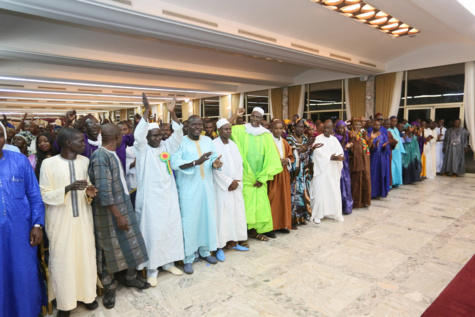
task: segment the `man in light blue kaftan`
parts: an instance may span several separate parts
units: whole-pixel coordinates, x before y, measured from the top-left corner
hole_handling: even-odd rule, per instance
[[[0,316],[11,317],[36,317],[40,313],[42,301],[45,297],[44,287],[40,273],[37,255],[37,245],[42,241],[42,228],[44,224],[44,214],[45,210],[37,180],[34,171],[25,155],[4,149],[6,134],[3,124],[0,123],[0,251]]]
[[[185,265],[184,270],[187,275],[193,273],[192,264],[195,258],[195,251],[199,251],[200,256],[213,265],[218,261],[209,252],[217,250],[217,232],[215,210],[215,195],[213,179],[213,168],[220,168],[222,164],[217,156],[213,141],[208,137],[200,135],[203,128],[202,119],[194,115],[189,118],[189,129],[187,137],[183,138],[179,148],[171,157],[171,168],[176,171],[176,181],[178,189],[184,240],[185,256],[184,261]]]
[[[403,145],[404,141],[400,138],[400,133],[397,127],[398,121],[396,116],[392,116],[390,119],[391,123],[391,127],[388,130],[392,135],[394,139],[397,143],[395,147],[392,151],[391,171],[392,179],[392,187],[398,187],[403,184],[402,171],[402,154],[406,153]]]

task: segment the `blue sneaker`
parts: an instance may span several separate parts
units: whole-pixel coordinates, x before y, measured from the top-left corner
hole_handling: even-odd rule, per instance
[[[191,263],[185,263],[184,268],[184,272],[188,274],[193,274],[194,271],[193,266]]]
[[[237,243],[235,247],[231,247],[231,249],[239,251],[249,251],[249,248],[242,246],[238,244]]]
[[[222,249],[218,249],[216,252],[216,256],[217,260],[219,260],[221,262],[225,261],[225,255],[223,250]]]

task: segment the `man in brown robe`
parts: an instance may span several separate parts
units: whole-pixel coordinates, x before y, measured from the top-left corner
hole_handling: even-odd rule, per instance
[[[363,208],[371,205],[371,181],[370,158],[370,150],[373,145],[372,140],[369,140],[366,131],[362,134],[362,122],[358,120],[353,120],[353,129],[350,133],[350,142],[354,144],[351,148],[349,164],[351,181],[351,185],[353,201],[353,208]]]
[[[273,231],[265,234],[269,237],[275,238],[275,231],[277,231],[288,234],[290,231],[292,219],[291,192],[290,183],[290,170],[292,162],[295,160],[292,154],[292,149],[286,140],[281,137],[284,127],[284,123],[278,119],[274,119],[271,124],[270,129],[272,133],[275,144],[280,155],[283,171],[273,177],[275,178],[268,182],[268,194],[271,208],[273,223]]]

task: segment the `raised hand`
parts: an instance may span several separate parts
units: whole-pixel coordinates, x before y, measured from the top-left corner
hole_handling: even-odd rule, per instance
[[[238,108],[236,114],[240,117],[242,117],[244,115],[245,111],[245,109],[243,108]]]
[[[222,167],[223,165],[223,164],[220,160],[220,159],[222,156],[221,154],[213,163],[213,165],[212,163],[213,168],[218,169]]]
[[[86,180],[76,180],[76,181],[69,185],[65,187],[66,193],[73,190],[83,190],[87,188],[88,188],[88,184]]]
[[[372,130],[370,138],[373,140],[380,136],[380,132],[376,132],[376,133],[373,131]]]
[[[86,193],[88,197],[93,198],[97,195],[98,191],[93,185],[89,185],[86,189]]]
[[[142,102],[145,109],[145,111],[150,110],[150,105],[148,101],[147,95],[143,92],[142,95]]]
[[[176,103],[176,97],[175,95],[172,101],[172,102],[167,103],[167,110],[171,113],[173,113],[175,111]]]
[[[68,123],[72,123],[75,119],[76,121],[77,114],[76,116],[76,112],[75,110],[71,110],[66,112],[66,118],[68,122]]]
[[[307,146],[304,145],[298,149],[297,152],[300,154],[305,153],[307,150]]]
[[[205,161],[209,160],[210,156],[211,156],[212,152],[208,152],[206,153],[205,153],[196,161],[196,165],[200,165],[204,163]]]
[[[342,154],[338,155],[334,154],[331,156],[331,160],[336,161],[343,161],[344,159],[343,155]]]
[[[313,145],[312,148],[314,150],[323,146],[325,145],[322,143],[317,143]]]

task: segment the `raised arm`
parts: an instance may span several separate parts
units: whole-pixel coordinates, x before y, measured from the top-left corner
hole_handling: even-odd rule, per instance
[[[27,113],[25,113],[23,118],[22,119],[20,123],[16,129],[16,133],[19,133],[23,128],[25,124],[25,121],[27,117]]]
[[[142,94],[142,99],[145,110],[144,114],[143,116],[134,130],[134,139],[135,137],[134,147],[139,150],[145,147],[147,143],[146,136],[147,138],[148,130],[148,120],[150,112],[150,106],[147,97],[145,93]]]
[[[173,102],[167,103],[167,109],[170,114],[173,121],[177,123],[179,123],[178,117],[177,116],[175,112],[176,102],[176,97],[174,97],[172,101]]]
[[[66,122],[63,128],[63,129],[68,128],[73,124],[74,120],[76,120],[77,117],[75,109],[70,111],[66,112]]]
[[[232,125],[233,125],[235,121],[238,117],[242,117],[244,115],[245,111],[245,109],[243,108],[238,108],[235,114],[228,119],[229,123]]]

